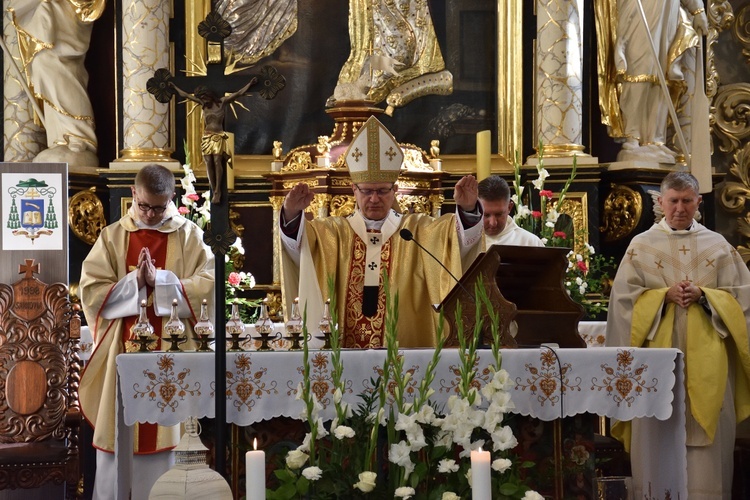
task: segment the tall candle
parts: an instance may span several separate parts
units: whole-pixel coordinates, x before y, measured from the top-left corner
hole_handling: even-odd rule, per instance
[[[472,495],[472,500],[491,500],[491,456],[489,451],[484,451],[480,448],[471,452],[471,473]]]
[[[489,176],[491,172],[490,160],[491,160],[491,134],[490,130],[484,130],[477,133],[476,138],[477,173],[477,179],[480,181]]]
[[[265,453],[261,450],[257,450],[257,438],[254,438],[254,450],[246,453],[246,500],[265,500],[266,496],[265,473]]]

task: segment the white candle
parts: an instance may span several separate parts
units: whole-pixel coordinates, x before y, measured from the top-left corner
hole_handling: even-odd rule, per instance
[[[481,181],[489,176],[491,172],[491,168],[490,164],[491,158],[491,134],[490,130],[485,130],[477,133],[476,138],[477,171],[477,180]]]
[[[266,496],[265,473],[265,453],[261,450],[257,450],[257,437],[254,440],[254,451],[250,451],[246,453],[246,500],[265,500]]]
[[[489,451],[484,451],[480,448],[475,451],[471,451],[471,473],[472,495],[472,500],[491,500],[491,456]]]

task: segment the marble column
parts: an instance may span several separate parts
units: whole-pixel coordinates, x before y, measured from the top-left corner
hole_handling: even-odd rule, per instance
[[[123,112],[123,148],[117,162],[176,162],[170,157],[171,151],[169,140],[169,121],[168,104],[159,103],[146,89],[146,84],[158,68],[169,68],[169,22],[171,15],[171,2],[167,0],[125,0],[122,13],[123,81],[122,108]]]
[[[13,14],[7,9],[3,9],[3,34],[5,42],[12,55],[13,61],[8,54],[4,54],[3,61],[3,126],[4,144],[3,159],[7,162],[30,162],[41,151],[47,148],[45,130],[39,125],[34,123],[34,114],[30,99],[23,87],[17,71],[11,64],[14,60],[19,71],[22,66],[18,45],[17,33],[13,25]]]
[[[537,148],[540,141],[544,144],[544,157],[569,157],[573,155],[583,156],[582,133],[582,66],[583,46],[582,39],[583,27],[582,12],[583,0],[536,0],[537,26],[536,57],[536,135],[534,147]]]

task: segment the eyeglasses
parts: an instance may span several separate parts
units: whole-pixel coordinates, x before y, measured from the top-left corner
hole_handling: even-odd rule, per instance
[[[149,211],[153,211],[155,215],[160,215],[164,213],[168,206],[154,206],[144,203],[138,203],[137,205],[140,211],[144,213],[148,213]]]
[[[389,188],[371,189],[363,189],[359,187],[359,186],[355,184],[356,189],[365,197],[370,197],[374,194],[380,197],[384,197],[393,190],[393,184]]]

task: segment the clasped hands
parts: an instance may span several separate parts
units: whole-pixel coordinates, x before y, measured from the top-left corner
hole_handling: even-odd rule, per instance
[[[137,285],[140,290],[145,284],[153,288],[155,284],[156,273],[155,260],[151,258],[148,247],[141,248],[136,269],[137,277]]]
[[[669,303],[674,303],[681,307],[686,308],[693,303],[697,303],[702,295],[702,289],[694,284],[690,281],[684,280],[673,285],[668,289],[665,300]]]

